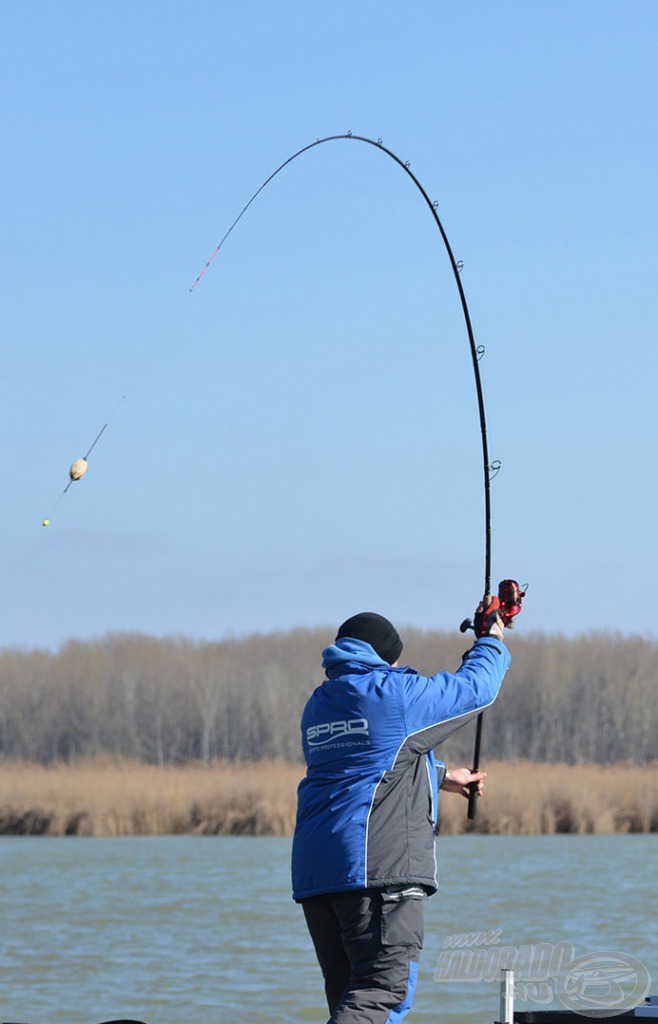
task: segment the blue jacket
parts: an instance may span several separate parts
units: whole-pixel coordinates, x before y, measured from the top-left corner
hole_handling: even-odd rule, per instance
[[[433,893],[437,888],[434,843],[438,790],[446,768],[434,760],[433,749],[454,731],[468,722],[494,701],[511,658],[503,642],[487,637],[477,640],[454,675],[445,671],[426,678],[407,667],[390,667],[366,642],[345,638],[323,651],[327,680],[312,693],[301,718],[302,742],[308,772],[298,788],[298,808],[292,855],[293,899],[300,900],[316,894],[417,883]]]

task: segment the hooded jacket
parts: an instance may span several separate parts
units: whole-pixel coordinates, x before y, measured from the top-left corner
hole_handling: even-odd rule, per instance
[[[298,787],[298,807],[292,854],[293,899],[299,900],[319,894],[411,884],[421,885],[431,894],[437,889],[434,841],[439,787],[445,775],[445,766],[435,761],[432,749],[494,701],[511,658],[503,642],[487,636],[476,641],[455,673],[442,672],[426,678],[407,667],[391,667],[366,642],[343,637],[322,653],[327,679],[310,696],[301,719],[302,743],[308,772]]]

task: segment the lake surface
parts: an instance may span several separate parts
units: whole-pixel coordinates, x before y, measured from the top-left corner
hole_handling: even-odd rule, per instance
[[[268,1022],[321,1022],[327,1019],[320,974],[299,908],[289,898],[289,839],[189,837],[97,839],[79,838],[0,838],[0,1021],[89,1024],[126,1016],[154,1024],[264,1024]],[[426,935],[417,994],[409,1021],[418,1024],[491,1024],[498,1016],[498,983],[432,980],[446,938],[461,933],[500,930],[499,945],[571,942],[578,955],[611,950],[639,958],[653,977],[652,991],[658,991],[658,840],[652,835],[623,836],[447,837],[438,840],[440,892],[426,902]],[[546,1008],[528,999],[516,1009]]]

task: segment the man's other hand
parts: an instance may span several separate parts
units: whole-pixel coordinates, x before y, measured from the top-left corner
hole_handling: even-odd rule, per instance
[[[482,796],[484,787],[484,780],[488,774],[484,772],[474,772],[465,767],[463,768],[448,769],[442,788],[443,791],[451,792],[460,794],[467,798],[470,796],[470,784],[476,782],[478,796]]]

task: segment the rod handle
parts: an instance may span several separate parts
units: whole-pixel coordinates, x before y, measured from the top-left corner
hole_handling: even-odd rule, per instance
[[[476,732],[472,772],[479,772],[481,742],[482,738],[483,712],[480,712],[477,718]],[[475,820],[477,811],[477,801],[478,797],[477,790],[477,783],[474,782],[470,784],[469,791],[467,816],[468,820]]]
[[[477,801],[478,797],[476,787],[476,783],[471,783],[468,800],[468,807],[467,816],[468,820],[475,820],[477,812]]]

